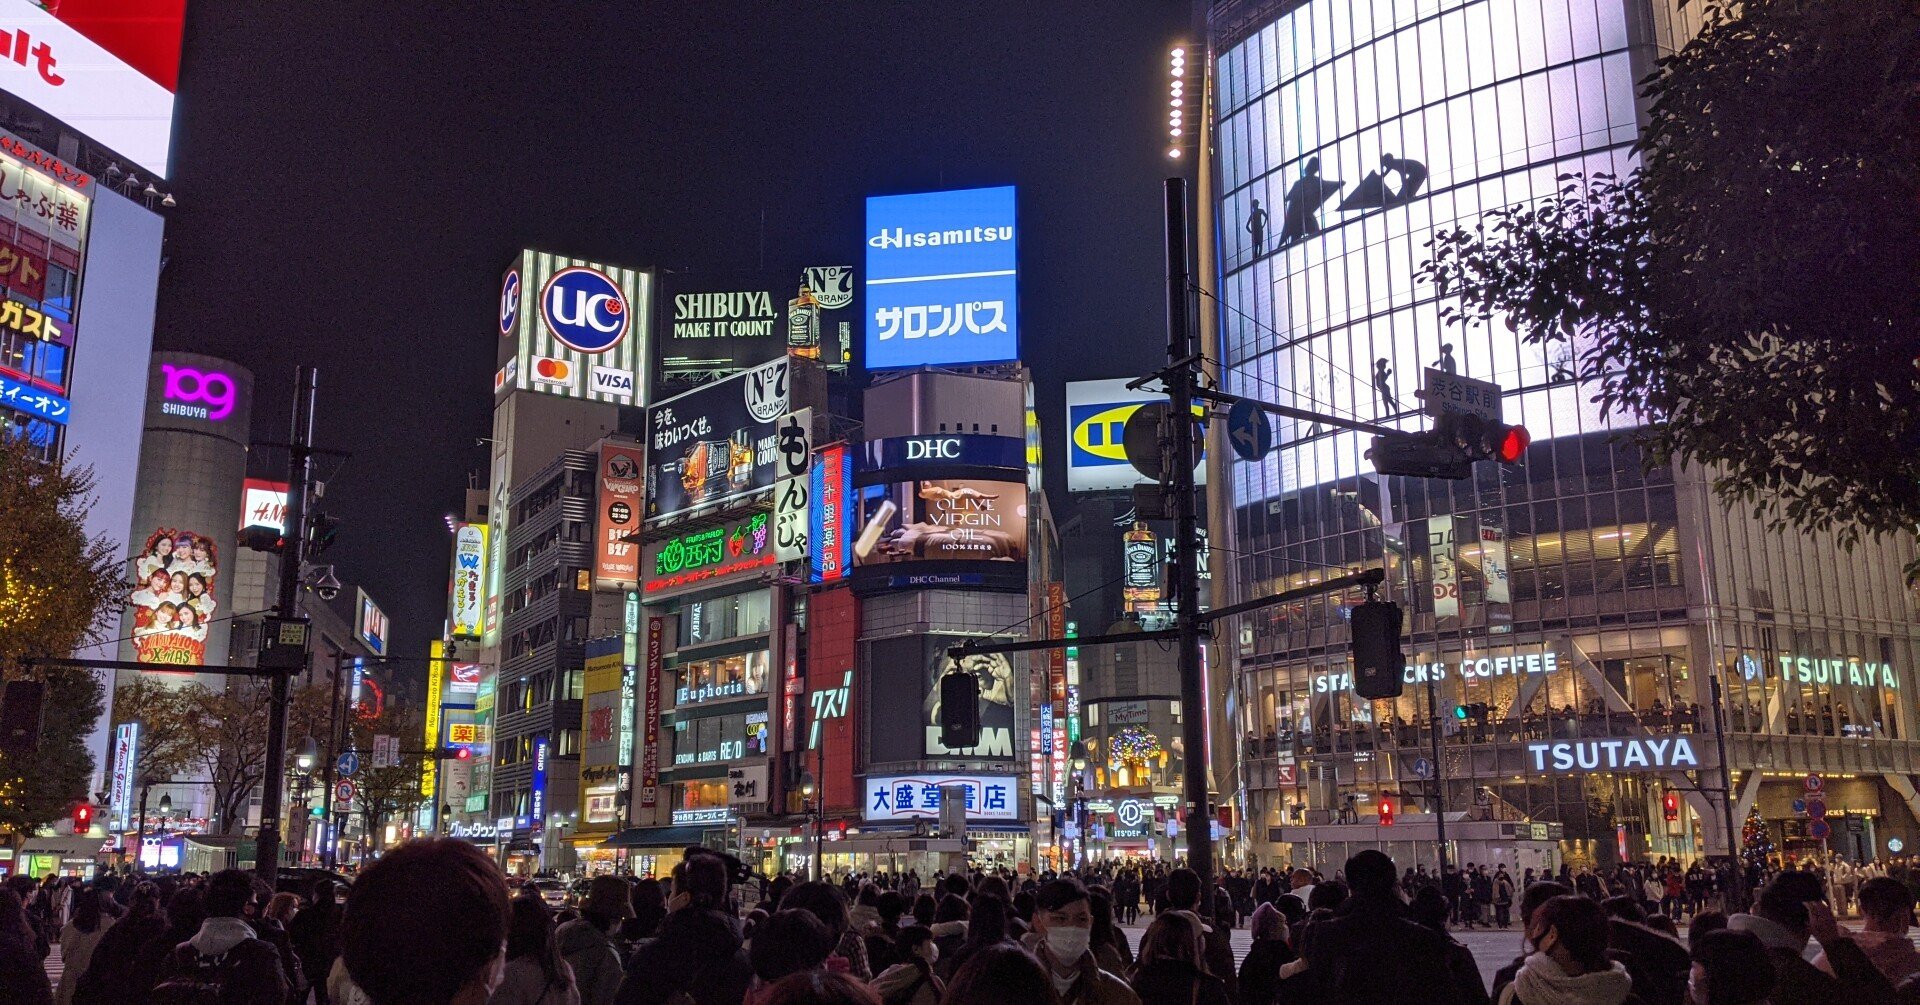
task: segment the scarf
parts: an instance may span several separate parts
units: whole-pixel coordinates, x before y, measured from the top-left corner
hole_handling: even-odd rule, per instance
[[[1516,975],[1513,984],[1516,997],[1526,1005],[1619,1005],[1631,991],[1631,978],[1618,962],[1611,963],[1609,969],[1570,977],[1547,953],[1535,953],[1529,957]]]

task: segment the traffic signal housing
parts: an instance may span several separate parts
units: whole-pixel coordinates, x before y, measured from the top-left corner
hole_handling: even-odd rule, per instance
[[[89,803],[80,803],[74,807],[72,814],[73,831],[77,835],[83,835],[90,831],[94,817],[94,806]]]
[[[1349,617],[1354,665],[1354,690],[1360,697],[1371,699],[1395,698],[1403,694],[1405,659],[1400,646],[1404,614],[1398,604],[1370,599],[1352,608]]]
[[[434,760],[454,760],[465,761],[472,757],[471,747],[450,745],[439,748],[434,754]]]
[[[1395,818],[1395,808],[1393,802],[1383,793],[1378,802],[1377,812],[1380,826],[1392,826]]]
[[[1670,823],[1677,822],[1679,818],[1680,802],[1678,794],[1672,790],[1668,790],[1663,794],[1662,801],[1664,819]]]
[[[950,750],[967,749],[978,746],[981,730],[979,703],[979,683],[974,674],[959,670],[956,664],[954,669],[940,678],[940,739],[942,745]]]
[[[1522,425],[1509,425],[1475,414],[1447,412],[1436,418],[1433,428],[1425,431],[1376,435],[1367,454],[1379,474],[1458,480],[1470,479],[1474,462],[1487,459],[1510,466],[1523,459],[1531,442],[1530,433]]]
[[[310,559],[323,554],[336,540],[341,524],[339,519],[317,510],[310,514],[307,520],[308,527],[306,557]]]
[[[272,553],[282,553],[285,547],[285,539],[281,530],[272,527],[258,524],[247,526],[240,531],[240,540],[242,545],[250,550]]]

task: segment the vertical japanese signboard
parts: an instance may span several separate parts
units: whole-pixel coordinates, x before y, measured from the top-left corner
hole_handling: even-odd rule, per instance
[[[438,761],[435,756],[440,745],[443,690],[448,671],[445,642],[434,639],[430,644],[430,659],[427,671],[427,684],[424,737],[427,756],[422,760],[421,794],[428,802],[430,811],[437,811],[434,801],[437,795]]]
[[[483,523],[461,523],[456,526],[450,586],[449,619],[452,634],[456,637],[480,637],[484,628],[484,588],[488,525]]]
[[[784,416],[777,427],[776,444],[778,479],[775,490],[775,555],[780,562],[799,561],[808,555],[811,512],[809,475],[812,461],[812,409],[803,408]]]
[[[821,449],[816,457],[812,474],[813,503],[810,514],[811,582],[829,585],[845,578],[852,563],[852,538],[848,533],[848,510],[853,494],[853,467],[848,449],[844,444],[833,444]]]
[[[113,831],[127,831],[130,827],[138,750],[140,726],[138,722],[124,722],[116,727],[111,779],[109,790],[109,814]]]
[[[650,809],[656,807],[659,778],[660,677],[662,672],[664,621],[663,616],[648,617],[646,637],[645,702],[640,790],[640,806]]]
[[[599,457],[599,501],[596,532],[595,583],[602,586],[634,587],[638,584],[640,546],[628,539],[640,528],[645,500],[644,449],[641,445],[606,442],[601,445]]]

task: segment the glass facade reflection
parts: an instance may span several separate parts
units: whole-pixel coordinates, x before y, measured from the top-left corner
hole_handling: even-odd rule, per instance
[[[1616,434],[1636,420],[1599,412],[1575,378],[1568,348],[1530,345],[1500,323],[1469,331],[1441,325],[1434,290],[1413,280],[1434,231],[1474,225],[1485,211],[1552,195],[1569,172],[1628,172],[1638,124],[1633,84],[1687,28],[1669,11],[1612,0],[1315,0],[1214,6],[1218,353],[1227,392],[1409,430],[1427,426],[1417,395],[1428,367],[1500,384],[1506,421],[1525,423],[1536,441],[1520,465],[1481,464],[1466,482],[1379,477],[1365,457],[1368,437],[1299,420],[1278,420],[1273,454],[1230,466],[1235,601],[1382,564],[1408,618],[1406,695],[1369,702],[1350,693],[1346,612],[1362,595],[1331,596],[1265,609],[1242,624],[1235,654],[1249,852],[1261,862],[1299,861],[1410,835],[1367,836],[1385,799],[1416,827],[1434,792],[1436,746],[1464,858],[1541,823],[1539,855],[1579,864],[1725,852],[1722,797],[1692,791],[1678,820],[1663,818],[1664,793],[1719,786],[1715,723],[1727,729],[1736,816],[1758,808],[1790,853],[1815,849],[1780,791],[1811,771],[1869,780],[1817,847],[1859,858],[1886,854],[1886,838],[1920,848],[1920,799],[1904,776],[1920,768],[1914,733],[1915,602],[1899,575],[1911,545],[1879,541],[1847,554],[1828,537],[1776,533],[1712,498],[1701,471],[1652,465]],[[1646,738],[1685,738],[1711,771],[1640,765],[1562,772],[1537,770],[1541,745],[1615,752]],[[1717,709],[1710,674],[1725,684]]]

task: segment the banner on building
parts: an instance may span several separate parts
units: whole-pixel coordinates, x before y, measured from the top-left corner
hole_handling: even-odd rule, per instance
[[[1456,549],[1454,519],[1451,515],[1429,518],[1426,523],[1432,574],[1432,591],[1435,618],[1459,617],[1460,613],[1458,571],[1456,565]]]
[[[633,587],[639,583],[640,544],[629,539],[640,529],[645,500],[644,449],[640,444],[608,443],[601,444],[599,455],[599,493],[596,532],[595,584],[607,587]]]
[[[775,490],[775,556],[780,562],[799,561],[807,558],[812,517],[811,511],[812,419],[812,408],[803,408],[784,416],[777,429],[776,448],[779,481]]]
[[[645,662],[644,718],[640,791],[640,806],[651,810],[656,807],[659,775],[660,680],[663,667],[664,617],[654,616],[647,619]]]

